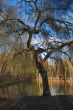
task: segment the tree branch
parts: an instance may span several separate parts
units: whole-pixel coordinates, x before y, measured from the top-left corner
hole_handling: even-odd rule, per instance
[[[64,43],[60,46],[56,48],[51,49],[47,54],[44,59],[45,62],[52,54],[54,52],[60,51],[63,47],[68,46],[72,44],[73,44],[73,39],[72,41],[66,42]]]

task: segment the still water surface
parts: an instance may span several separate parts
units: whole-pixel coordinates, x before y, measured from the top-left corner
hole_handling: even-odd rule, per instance
[[[50,83],[49,86],[50,86],[51,94],[54,95],[73,95],[73,83]]]
[[[32,96],[30,95],[37,96],[35,95],[39,96],[42,95],[42,91],[43,93],[42,88],[42,84],[34,83],[32,83],[28,84],[23,82],[15,85],[13,85],[6,87],[0,88],[0,98],[15,98],[25,96]],[[51,94],[52,95],[73,95],[73,83],[65,83],[67,84],[61,83],[49,83]]]

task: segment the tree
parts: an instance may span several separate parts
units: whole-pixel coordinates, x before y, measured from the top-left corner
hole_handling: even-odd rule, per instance
[[[6,36],[14,35],[15,36],[20,39],[18,42],[22,42],[22,38],[22,37],[26,36],[25,39],[26,42],[26,37],[28,38],[27,42],[27,46],[26,50],[28,51],[32,51],[32,52],[34,56],[34,61],[36,66],[38,70],[38,73],[41,75],[43,83],[43,95],[50,95],[50,92],[48,82],[47,71],[46,71],[44,66],[44,62],[50,58],[52,58],[56,56],[56,55],[60,55],[60,53],[67,55],[70,60],[71,61],[70,57],[66,51],[65,51],[67,47],[73,44],[73,35],[72,37],[73,31],[73,22],[72,18],[73,18],[71,14],[72,12],[72,0],[20,0],[21,1],[17,0],[18,1],[14,4],[17,8],[16,9],[16,13],[18,17],[14,18],[11,18],[5,17],[6,15],[5,13],[6,12],[7,13],[5,8],[5,11],[5,12],[2,9],[0,15],[2,18],[0,22],[0,26],[1,30],[3,27],[3,33],[0,35],[1,39],[3,35]],[[33,38],[37,40],[37,43],[39,38],[40,40],[40,44],[32,45],[32,40]],[[24,51],[20,51],[22,52],[15,55],[15,56],[22,53]],[[44,58],[42,56],[43,54]],[[19,13],[18,11],[19,9]],[[3,14],[4,16],[2,16]],[[11,0],[10,1],[11,3]]]
[[[56,62],[55,60],[56,70],[57,75],[58,73],[59,78],[64,78],[65,80],[65,68],[64,63],[61,57],[59,57],[55,58]]]

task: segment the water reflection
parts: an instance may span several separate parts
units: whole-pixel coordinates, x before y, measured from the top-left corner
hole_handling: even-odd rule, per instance
[[[0,88],[0,98],[15,98],[23,96],[29,96],[34,95],[32,96],[38,95],[36,96],[41,95],[42,95],[42,91],[38,86],[38,84],[34,82],[32,83],[26,83],[22,82],[22,83],[17,84],[6,87]]]
[[[30,95],[37,96],[35,95],[39,96],[42,95],[42,91],[43,93],[42,88],[42,84],[39,85],[39,83],[34,83],[34,82],[29,84],[27,83],[21,82],[23,83],[20,83],[15,85],[7,86],[9,87],[0,88],[0,98],[5,98],[3,97],[8,98],[14,98],[24,96],[32,96]],[[73,95],[73,83],[49,83],[50,90],[52,95]]]
[[[73,95],[73,83],[69,83],[65,82],[67,83],[51,83],[49,84],[52,96],[53,95]]]

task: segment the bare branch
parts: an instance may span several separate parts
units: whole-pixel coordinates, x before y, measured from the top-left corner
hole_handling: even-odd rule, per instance
[[[45,62],[52,54],[54,52],[60,51],[63,47],[68,46],[72,44],[73,44],[73,39],[72,41],[66,42],[64,43],[60,46],[56,48],[51,49],[47,54],[44,59]]]

